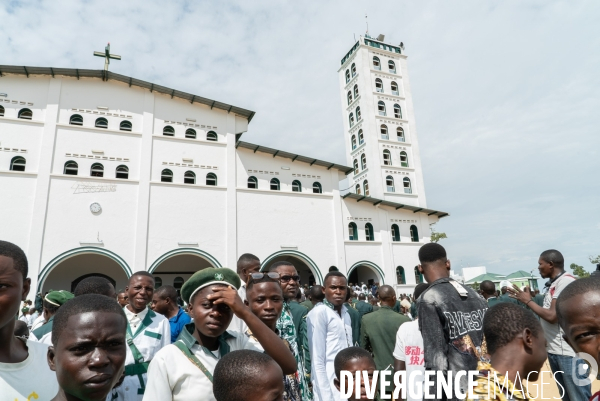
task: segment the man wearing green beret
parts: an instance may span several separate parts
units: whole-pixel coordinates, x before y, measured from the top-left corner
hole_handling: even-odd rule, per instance
[[[69,300],[73,298],[73,294],[64,290],[58,291],[51,291],[43,298],[43,315],[46,323],[32,332],[30,334],[30,339],[52,346],[51,337],[54,316],[60,307]]]
[[[284,375],[292,374],[297,371],[296,360],[286,344],[243,303],[237,292],[242,282],[235,271],[225,268],[206,268],[197,272],[182,286],[181,293],[183,300],[189,304],[190,315],[194,320],[184,328],[176,342],[165,347],[156,354],[149,367],[148,374],[148,383],[143,401],[183,400],[214,401],[213,388],[213,372],[218,361],[231,351],[247,349],[263,352],[255,347],[243,333],[226,331],[234,314],[245,322],[266,353],[272,357],[282,369]]]

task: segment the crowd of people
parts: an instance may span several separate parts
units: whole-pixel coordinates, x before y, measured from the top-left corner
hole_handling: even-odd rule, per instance
[[[133,273],[124,291],[117,291],[105,277],[88,277],[79,283],[73,293],[63,290],[52,291],[28,301],[30,282],[26,255],[17,245],[0,240],[0,395],[5,400],[88,400],[161,401],[165,400],[268,401],[323,401],[371,399],[369,388],[376,383],[375,371],[406,372],[403,378],[418,377],[402,394],[394,394],[394,384],[376,387],[376,399],[421,400],[432,394],[435,399],[532,400],[524,379],[536,381],[546,359],[563,391],[562,400],[599,400],[600,394],[591,395],[590,384],[580,385],[576,352],[585,352],[600,360],[600,277],[577,279],[564,271],[564,259],[558,250],[543,251],[539,259],[539,274],[548,280],[543,295],[502,282],[499,294],[493,282],[481,282],[479,292],[450,278],[450,262],[442,245],[432,243],[421,246],[419,270],[427,282],[416,286],[413,294],[398,296],[391,285],[348,283],[344,274],[334,270],[325,276],[323,285],[302,286],[298,272],[291,262],[277,262],[261,273],[259,258],[247,253],[239,258],[236,271],[226,268],[205,268],[193,274],[179,290],[167,284],[156,289],[153,275],[144,271]],[[456,383],[464,397],[424,378],[427,370],[446,374],[478,369],[474,398],[469,396],[466,374]],[[365,379],[353,388],[342,388],[341,371],[367,372]]]

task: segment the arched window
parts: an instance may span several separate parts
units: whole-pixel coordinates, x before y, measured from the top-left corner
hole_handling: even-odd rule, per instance
[[[365,226],[365,232],[366,240],[369,241],[374,241],[374,234],[373,227],[370,223],[366,223]]]
[[[155,289],[157,289],[161,287],[162,285],[162,278],[160,277],[154,277],[155,285]]]
[[[252,176],[251,175],[248,179],[247,183],[247,187],[251,189],[257,189],[258,187],[258,182],[256,177]]]
[[[280,183],[278,179],[276,178],[274,178],[270,180],[270,190],[279,191],[280,189]]]
[[[217,176],[213,173],[208,173],[206,176],[206,185],[209,186],[217,186]]]
[[[119,165],[116,169],[116,178],[119,179],[128,179],[129,170],[127,166],[123,165]]]
[[[350,105],[351,104],[353,100],[352,96],[352,92],[350,91],[348,91],[347,95],[348,105]]]
[[[356,140],[356,136],[354,134],[351,138],[351,146],[352,150],[355,150],[357,146]]]
[[[391,176],[387,176],[386,179],[386,186],[387,192],[395,192],[394,181],[393,177]]]
[[[359,164],[357,159],[354,159],[353,165],[354,167],[354,173],[355,175],[359,173]]]
[[[419,236],[417,227],[415,225],[411,225],[410,227],[410,231],[411,241],[414,242],[419,242]]]
[[[64,166],[63,174],[68,175],[77,175],[78,173],[78,164],[74,161],[67,161]]]
[[[173,182],[173,175],[172,171],[168,169],[164,169],[161,173],[161,182]]]
[[[194,129],[190,128],[188,128],[185,132],[185,138],[192,139],[196,139],[197,135],[196,131]]]
[[[383,93],[383,84],[381,79],[377,78],[375,81],[375,84],[376,92]]]
[[[132,123],[129,121],[125,120],[120,123],[120,130],[125,131],[132,131]]]
[[[395,64],[392,60],[389,60],[388,63],[389,72],[394,73],[396,73],[396,69]]]
[[[379,115],[384,116],[386,116],[386,107],[384,102],[383,101],[379,101],[378,104],[378,109]]]
[[[174,136],[175,132],[174,128],[171,126],[168,125],[163,128],[163,135],[166,136]]]
[[[397,129],[397,140],[401,142],[405,142],[405,139],[404,132],[403,128],[399,127]]]
[[[30,109],[24,108],[18,111],[18,118],[22,119],[26,119],[31,120],[32,118],[32,112]]]
[[[356,184],[355,191],[357,195],[361,195],[361,189],[360,184]]]
[[[405,272],[403,267],[402,266],[398,266],[396,269],[397,280],[397,284],[406,284]]]
[[[405,151],[401,151],[403,152],[400,152],[400,158],[401,166],[404,167],[409,167],[408,158],[407,154]]]
[[[173,286],[176,290],[180,290],[182,287],[184,283],[184,279],[181,277],[176,277],[173,282]]]
[[[295,192],[302,192],[302,186],[300,181],[298,180],[294,180],[292,183],[292,191]]]
[[[419,284],[424,282],[423,279],[423,274],[419,272],[418,266],[415,266],[415,280],[416,284]]]
[[[322,187],[320,183],[318,182],[314,182],[313,185],[313,193],[321,194],[322,192]]]
[[[399,227],[397,224],[393,224],[391,227],[391,233],[392,241],[395,242],[399,242],[400,240],[400,234]]]
[[[355,114],[351,113],[349,115],[349,124],[351,128],[354,124],[354,115]]]
[[[350,72],[351,71],[347,70],[345,72],[345,77],[346,83],[349,83],[350,79]]]
[[[25,171],[26,163],[26,159],[20,156],[16,156],[11,159],[10,168],[11,171]]]
[[[380,128],[381,138],[387,140],[389,139],[388,130],[387,126],[384,124],[382,124]]]
[[[0,117],[4,116],[5,112],[5,108],[4,107],[0,105]]]
[[[195,184],[196,182],[196,176],[194,172],[192,171],[186,171],[184,174],[184,183],[187,184]]]
[[[361,130],[359,130],[358,135],[358,139],[359,145],[362,145],[364,142],[364,138],[363,131]]]
[[[402,118],[402,114],[400,105],[396,104],[394,104],[394,117],[397,118],[401,119]]]
[[[209,141],[218,141],[218,137],[216,133],[214,131],[210,131],[207,133],[206,140]]]
[[[352,77],[356,76],[356,66],[354,62],[351,66],[351,73]]]
[[[366,155],[363,153],[361,156],[361,166],[362,170],[365,170],[367,167]]]
[[[408,194],[412,194],[412,190],[410,178],[406,177],[403,179],[404,193]]]
[[[71,115],[69,122],[70,125],[79,125],[79,126],[83,125],[83,118],[82,116],[78,114],[73,114],[75,115]]]
[[[358,232],[357,227],[355,223],[351,222],[348,226],[349,236],[349,240],[354,241],[358,240]]]
[[[392,165],[391,155],[390,151],[386,149],[386,150],[383,151],[383,164],[386,165]]]
[[[366,180],[364,180],[363,184],[364,196],[369,196],[370,194],[369,190],[368,181]]]
[[[104,172],[104,168],[102,164],[100,163],[95,163],[91,165],[90,175],[93,177],[103,177]]]
[[[380,59],[378,57],[374,56],[373,59],[373,68],[377,70],[381,70],[381,66]]]
[[[358,86],[359,85],[355,84],[353,90],[354,97],[355,99],[358,98],[359,94],[359,91]]]
[[[355,111],[356,115],[357,122],[361,120],[361,112],[360,107],[357,107]]]
[[[108,121],[106,118],[100,117],[96,119],[95,123],[95,127],[98,128],[107,129],[108,127]]]
[[[399,92],[397,83],[394,81],[392,81],[391,84],[391,91],[393,95],[399,95]]]

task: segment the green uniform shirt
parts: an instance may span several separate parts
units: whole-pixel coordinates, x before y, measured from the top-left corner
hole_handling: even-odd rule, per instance
[[[32,332],[33,335],[39,340],[46,334],[52,331],[53,324],[53,320],[54,316],[52,316],[48,321],[48,322],[43,325]]]
[[[373,306],[366,302],[362,300],[360,300],[356,303],[355,308],[360,313],[361,319],[365,314],[373,312]]]
[[[497,304],[503,302],[496,297],[491,297],[487,299],[488,306],[491,307]]]
[[[520,306],[524,306],[515,299],[510,297],[508,293],[506,293],[501,295],[500,296],[498,299],[499,302],[506,302],[513,303]]]
[[[394,350],[397,332],[401,324],[412,321],[408,317],[395,312],[388,306],[382,305],[378,311],[367,314],[362,318],[360,341],[360,346],[365,349],[372,352],[375,360],[377,370],[384,370],[390,365],[394,364],[393,352]]]
[[[401,304],[399,300],[397,300],[395,306],[393,307],[393,311],[398,313],[401,314]]]
[[[346,303],[348,313],[351,319],[352,336],[353,340],[353,345],[360,344],[361,317],[360,313],[350,305]]]
[[[308,310],[308,311],[312,310],[312,309],[314,306],[311,301],[307,299],[307,300],[303,301],[305,302],[300,303],[301,306],[305,306]]]
[[[292,318],[297,334],[297,344],[304,360],[305,373],[310,375],[311,364],[306,323],[306,316],[308,313],[308,309],[304,306],[295,302],[289,302],[289,307],[292,314]]]

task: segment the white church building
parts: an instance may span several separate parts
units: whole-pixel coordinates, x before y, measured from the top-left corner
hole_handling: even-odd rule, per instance
[[[406,58],[401,47],[386,44],[382,35],[376,39],[362,36],[342,59],[338,70],[348,166],[338,164],[246,142],[242,137],[255,113],[239,107],[103,70],[90,70],[0,65],[0,239],[18,244],[27,253],[33,290],[72,289],[84,277],[101,274],[114,282],[117,289],[123,289],[131,273],[142,269],[153,273],[159,284],[172,284],[178,288],[195,271],[210,266],[235,268],[237,259],[243,253],[256,254],[266,269],[276,261],[289,260],[299,269],[303,283],[321,283],[328,271],[336,269],[348,275],[350,282],[390,284],[400,293],[409,293],[422,278],[416,271],[418,248],[429,241],[430,226],[448,213],[427,208]]]

